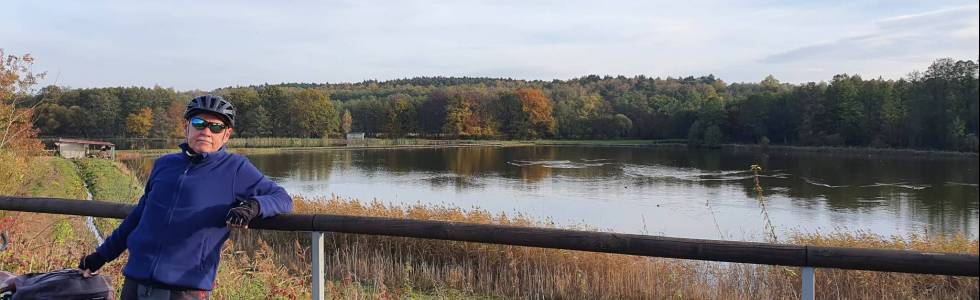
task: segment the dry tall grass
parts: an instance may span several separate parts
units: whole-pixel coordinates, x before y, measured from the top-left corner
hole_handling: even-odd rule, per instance
[[[654,258],[563,250],[391,237],[332,233],[326,235],[328,292],[332,298],[401,298],[412,297],[560,299],[626,299],[697,298],[772,299],[799,298],[799,268],[792,268]],[[269,283],[263,286],[280,294],[301,297],[310,291],[309,234],[249,230],[234,232],[233,244],[226,253],[226,263],[247,267],[248,272],[231,274],[219,279],[219,291],[216,296],[245,296],[232,289],[222,289],[222,282]],[[977,279],[956,277],[817,269],[817,293],[820,298],[914,298],[973,299],[978,297]],[[376,202],[366,203],[335,198],[328,199],[297,199],[297,211],[307,213],[322,213],[532,226],[542,226],[522,216],[494,215],[482,210],[464,211],[458,208],[425,206],[393,207]],[[969,253],[977,254],[977,241],[961,237],[930,237],[917,235],[889,238],[857,233],[794,235],[792,243],[828,246],[890,248]]]

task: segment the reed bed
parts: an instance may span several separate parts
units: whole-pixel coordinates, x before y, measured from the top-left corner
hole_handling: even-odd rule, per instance
[[[608,299],[703,299],[708,298],[763,299],[799,298],[799,268],[682,260],[474,243],[334,233],[326,233],[328,292],[331,298],[425,298]],[[265,290],[301,297],[310,291],[309,233],[243,230],[234,232],[228,254],[235,266],[247,266],[251,273],[227,273],[219,281],[242,282],[269,282]],[[919,298],[974,299],[978,296],[976,278],[817,269],[817,293],[819,298]],[[328,199],[297,199],[297,211],[307,213],[321,213],[531,226],[547,226],[521,216],[495,215],[479,209],[465,211],[455,207],[415,205],[403,207],[333,197]],[[790,243],[829,246],[908,249],[977,254],[977,241],[961,237],[934,237],[919,235],[886,238],[866,233],[794,234]],[[219,286],[218,295],[242,295]]]

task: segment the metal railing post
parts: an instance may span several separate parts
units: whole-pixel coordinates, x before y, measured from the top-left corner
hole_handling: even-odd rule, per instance
[[[802,283],[801,294],[801,299],[806,300],[813,300],[815,297],[814,287],[815,273],[815,267],[803,267],[801,279]]]
[[[317,300],[325,299],[324,288],[324,262],[325,258],[324,249],[324,240],[322,232],[312,232],[312,244],[311,248],[312,260],[312,299]]]

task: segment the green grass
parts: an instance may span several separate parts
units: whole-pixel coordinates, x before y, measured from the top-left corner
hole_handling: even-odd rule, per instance
[[[79,175],[71,161],[60,157],[41,156],[31,158],[28,177],[25,181],[24,189],[26,190],[25,194],[34,197],[44,197],[77,199],[86,199],[85,186],[83,180]]]
[[[81,176],[88,185],[89,189],[93,196],[93,200],[108,201],[131,204],[137,201],[142,192],[138,180],[121,163],[109,160],[93,158],[88,158],[80,160],[76,160],[75,163]],[[121,221],[116,219],[96,218],[94,223],[99,232],[105,237],[114,230]]]
[[[102,159],[89,158],[76,161],[83,179],[88,184],[94,200],[119,202],[122,203],[134,203],[141,193],[141,188],[134,176],[130,174],[128,170],[118,162]]]

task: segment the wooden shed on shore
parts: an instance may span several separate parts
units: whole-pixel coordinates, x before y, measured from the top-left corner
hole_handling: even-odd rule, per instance
[[[74,139],[59,138],[55,143],[56,148],[59,155],[66,158],[75,159],[89,157],[95,157],[115,160],[115,145],[112,143],[101,141],[97,141]]]

